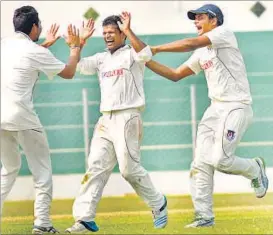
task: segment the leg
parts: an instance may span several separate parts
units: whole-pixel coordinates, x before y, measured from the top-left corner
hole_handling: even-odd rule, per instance
[[[253,114],[251,107],[248,107],[231,110],[227,115],[223,122],[222,126],[216,135],[218,135],[213,149],[214,165],[219,171],[230,174],[241,175],[251,180],[252,185],[258,198],[264,197],[268,188],[268,179],[265,173],[265,164],[262,158],[251,159],[241,158],[234,155],[236,148],[240,141],[249,124]]]
[[[251,180],[257,178],[259,174],[259,167],[255,160],[253,159],[240,158],[234,155],[235,151],[249,124],[252,118],[252,110],[250,106],[246,108],[240,108],[232,110],[226,114],[221,123],[221,125],[217,132],[216,131],[215,143],[212,150],[213,164],[217,170],[221,171],[221,172],[230,174],[241,175]]]
[[[33,176],[35,190],[36,194],[34,206],[34,214],[35,218],[34,225],[45,228],[51,228],[52,224],[50,218],[50,209],[52,198],[52,175],[51,162],[49,150],[49,146],[47,140],[46,135],[43,129],[39,129],[35,130],[25,130],[19,132],[19,142],[26,156],[29,168]]]
[[[114,143],[115,148],[119,165],[119,168],[122,175],[130,184],[136,192],[146,203],[153,210],[154,216],[154,224],[156,228],[162,228],[166,226],[167,222],[167,203],[165,197],[155,188],[147,171],[141,166],[140,161],[140,142],[142,135],[142,123],[141,118],[139,113],[130,114],[128,113],[117,115],[117,123],[116,128],[119,129],[119,134],[115,140]]]
[[[19,147],[17,135],[18,135],[18,132],[3,130],[1,130],[1,162],[2,166],[1,173],[1,215],[4,201],[11,190],[20,169],[21,165],[21,157],[19,151]]]
[[[190,188],[192,199],[194,206],[196,219],[201,219],[209,220],[214,218],[213,207],[213,185],[214,167],[206,162],[206,158],[210,155],[210,150],[213,146],[214,132],[209,126],[209,122],[207,125],[200,124],[198,128],[197,138],[196,145],[196,154],[191,166],[190,177]]]
[[[214,143],[214,139],[215,131],[219,124],[219,120],[214,108],[211,105],[206,111],[198,127],[196,143],[195,156],[193,161],[191,165],[190,178],[190,188],[192,199],[193,204],[195,212],[195,221],[192,223],[186,226],[186,228],[191,227],[205,227],[214,225],[213,200],[213,188],[214,184],[213,180],[214,172],[214,168],[211,162],[211,149]]]
[[[95,219],[96,209],[97,205],[100,200],[105,186],[108,180],[113,169],[117,162],[113,145],[109,138],[107,133],[107,129],[104,125],[102,118],[101,118],[94,133],[94,135],[91,144],[89,159],[89,167],[86,173],[83,178],[79,194],[76,198],[73,207],[73,215],[76,221],[92,221]]]

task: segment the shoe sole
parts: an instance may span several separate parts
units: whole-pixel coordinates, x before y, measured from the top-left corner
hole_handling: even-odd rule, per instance
[[[262,180],[263,185],[265,189],[265,190],[264,194],[257,196],[257,198],[262,198],[266,195],[268,188],[268,183],[269,185],[268,179],[266,175],[265,169],[266,167],[264,159],[259,157],[260,158],[256,158],[255,160],[259,166],[261,170]]]
[[[197,226],[193,226],[187,225],[183,228],[202,228],[203,226],[203,228],[207,227],[211,227],[215,226],[215,222],[210,222],[210,223],[203,225]]]
[[[36,229],[33,229],[32,232],[32,234],[41,235],[43,235],[44,232]]]

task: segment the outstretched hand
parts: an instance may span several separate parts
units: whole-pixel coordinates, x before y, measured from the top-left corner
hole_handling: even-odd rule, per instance
[[[50,30],[48,30],[46,36],[45,41],[40,45],[47,48],[53,45],[60,37],[59,34],[57,37],[57,33],[59,29],[59,25],[57,25],[56,23],[51,25]]]
[[[81,35],[81,40],[84,41],[85,41],[92,36],[95,30],[94,26],[95,22],[92,18],[90,19],[89,19],[86,26],[84,21],[82,22]]]
[[[67,29],[67,36],[64,36],[64,38],[69,47],[80,47],[80,42],[79,29],[75,29],[77,28],[71,24],[70,24]]]
[[[122,24],[118,22],[120,30],[124,32],[128,31],[129,29],[130,31],[131,15],[129,12],[124,11],[120,16],[122,23]]]

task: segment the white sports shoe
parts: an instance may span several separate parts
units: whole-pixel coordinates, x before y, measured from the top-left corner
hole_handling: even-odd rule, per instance
[[[205,227],[211,227],[215,225],[214,219],[213,218],[208,220],[206,220],[201,218],[199,219],[195,219],[192,223],[185,226],[185,228],[190,228]]]
[[[254,189],[257,198],[261,198],[265,196],[268,188],[268,179],[266,175],[265,168],[265,163],[263,159],[264,158],[259,157],[254,159],[257,163],[258,164],[260,169],[260,173],[259,176],[251,181],[251,185]]]
[[[164,203],[162,207],[158,210],[154,210],[152,211],[153,215],[154,228],[158,229],[162,229],[162,228],[166,227],[166,226],[168,222],[167,204],[167,200],[165,196],[164,197]]]
[[[43,235],[45,233],[59,233],[59,231],[57,231],[54,227],[50,226],[52,227],[43,227],[35,225],[33,227],[32,234],[36,234]]]
[[[65,232],[66,233],[72,233],[70,234],[85,232],[89,231],[93,232],[97,232],[99,229],[95,222],[93,221],[87,222],[83,221],[79,221],[77,222],[71,227],[66,229]]]

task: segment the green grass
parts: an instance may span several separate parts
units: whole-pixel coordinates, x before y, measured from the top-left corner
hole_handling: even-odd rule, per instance
[[[157,230],[153,229],[152,220],[149,210],[139,197],[133,196],[103,198],[99,205],[96,221],[100,227],[99,234],[273,234],[273,193],[269,193],[264,199],[257,199],[251,194],[226,194],[214,196],[214,204],[216,219],[216,226],[212,228],[192,229],[183,229],[187,223],[191,222],[193,213],[192,208],[192,204],[189,196],[168,196],[169,220],[168,226],[163,230]],[[33,213],[33,201],[22,201],[20,202],[6,202],[4,207],[1,230],[1,234],[30,234],[33,221],[32,215]],[[55,200],[52,204],[52,218],[55,226],[62,232],[74,223],[71,214],[72,200]]]

